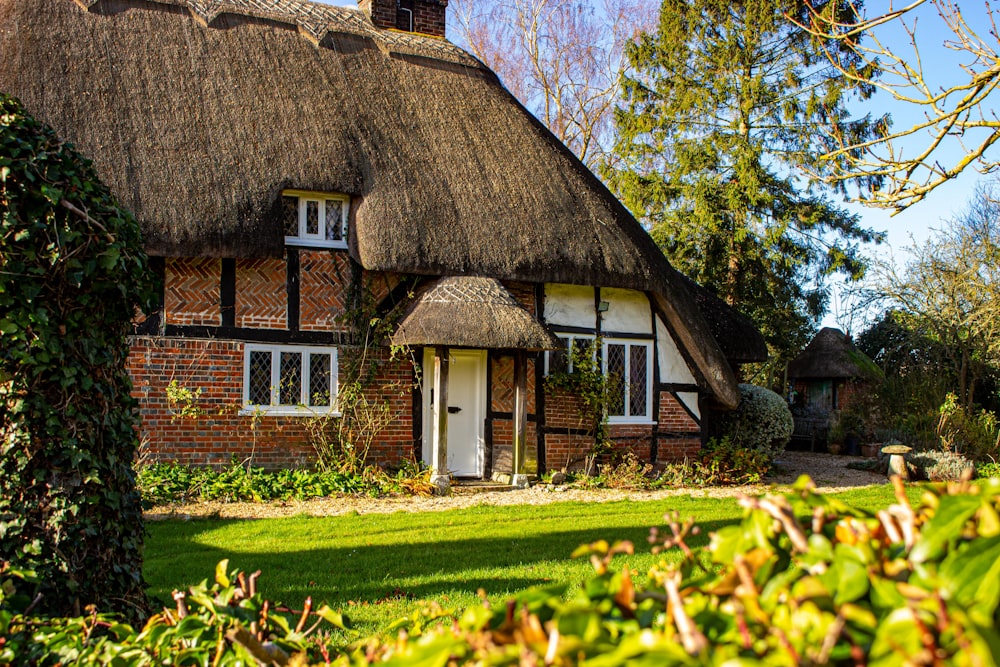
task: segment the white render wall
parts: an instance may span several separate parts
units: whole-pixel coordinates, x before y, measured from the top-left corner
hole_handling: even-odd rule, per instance
[[[644,334],[656,339],[658,356],[657,360],[660,382],[667,384],[696,385],[696,380],[667,328],[657,315],[654,319],[648,297],[641,291],[616,288],[600,288],[600,300],[608,302],[608,310],[602,314],[601,330],[606,335],[617,333]],[[561,326],[596,330],[597,314],[593,287],[586,286],[546,283],[545,288],[545,298],[543,312],[544,319],[547,324],[557,329]],[[700,417],[697,392],[679,392],[678,397],[694,415]]]
[[[616,288],[601,288],[600,297],[602,301],[607,301],[609,305],[608,310],[602,314],[602,332],[621,332],[653,335],[651,306],[647,297],[643,292]]]
[[[596,329],[596,312],[594,300],[594,291],[592,287],[572,285],[545,283],[544,318],[548,325],[578,327],[592,329]]]

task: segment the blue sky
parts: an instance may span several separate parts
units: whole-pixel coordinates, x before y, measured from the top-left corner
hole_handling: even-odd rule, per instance
[[[965,206],[976,184],[984,177],[973,169],[967,169],[961,176],[939,187],[920,202],[892,217],[888,211],[848,203],[847,208],[861,216],[863,226],[887,232],[887,244],[868,249],[871,254],[885,258],[890,252],[898,260],[905,259],[905,248],[915,241],[919,243],[927,238],[932,229],[941,226],[941,222],[959,213]],[[932,88],[960,80],[965,76],[959,66],[970,58],[944,48],[942,41],[949,33],[929,1],[912,13],[917,22],[917,36],[926,77]],[[890,99],[883,93],[857,105],[857,112],[879,114],[887,111],[892,115],[896,129],[906,127],[922,117],[923,110]],[[911,53],[908,37],[897,24],[881,27],[879,34],[888,48],[905,57]],[[971,28],[986,37],[989,31],[988,17],[984,11],[975,7],[963,13]],[[846,323],[845,307],[834,297],[832,310],[822,322],[825,327]],[[356,6],[356,0],[318,0],[333,5]],[[941,156],[944,162],[954,158],[959,149],[953,147]],[[869,5],[869,13],[875,13],[882,1]],[[904,148],[916,151],[920,141],[914,141]]]

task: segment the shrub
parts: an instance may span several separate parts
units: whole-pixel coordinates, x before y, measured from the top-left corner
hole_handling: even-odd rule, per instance
[[[731,439],[735,446],[764,453],[771,462],[784,450],[793,432],[793,417],[784,399],[774,392],[763,387],[747,384],[739,384],[741,399],[737,409],[721,416],[720,423],[723,434]]]
[[[976,476],[980,478],[986,478],[993,477],[1000,478],[1000,463],[993,461],[989,462],[981,462],[976,465]]]
[[[759,484],[770,467],[771,463],[767,455],[760,451],[744,449],[735,445],[729,436],[719,439],[713,438],[702,448],[697,459],[667,464],[657,480],[660,485],[678,487],[694,486]]]
[[[907,463],[910,468],[914,478],[935,481],[960,481],[964,475],[971,475],[975,473],[975,464],[960,454],[954,452],[929,450],[910,454],[907,458]]]
[[[267,471],[261,468],[247,466],[234,459],[228,468],[220,470],[192,467],[176,464],[157,463],[138,466],[137,479],[143,502],[146,506],[195,501],[254,502],[301,500],[333,496],[339,494],[377,494],[380,489],[380,480],[376,475],[352,474],[335,471],[317,471],[298,469]]]
[[[48,127],[31,118],[17,101],[0,93],[0,439],[0,560],[34,572],[40,610],[62,614],[95,602],[104,608],[134,611],[144,603],[141,563],[143,529],[140,503],[131,465],[137,449],[137,418],[126,368],[127,341],[137,309],[149,310],[156,294],[155,281],[142,247],[138,224],[113,199],[90,164]]]
[[[987,410],[966,409],[959,405],[957,395],[949,393],[940,408],[937,430],[943,449],[959,452],[975,460],[985,460],[1000,457],[1000,425],[995,414]]]
[[[661,560],[645,575],[612,568],[616,555],[633,553],[633,544],[599,541],[580,547],[574,555],[590,558],[594,574],[571,592],[565,584],[530,589],[504,604],[486,604],[458,611],[429,604],[368,639],[345,635],[347,621],[327,607],[283,612],[267,603],[256,589],[257,576],[227,571],[226,560],[217,565],[214,585],[202,584],[175,598],[177,606],[154,615],[139,633],[110,614],[47,620],[26,613],[30,598],[20,591],[30,575],[0,569],[0,664],[293,664],[494,665],[543,664],[555,666],[641,664],[662,666],[743,664],[812,665],[994,664],[1000,641],[1000,540],[996,518],[1000,509],[1000,479],[977,483],[927,485],[919,504],[911,506],[902,483],[896,481],[896,502],[872,513],[814,493],[812,483],[804,477],[790,494],[741,499],[746,511],[742,521],[719,528],[705,546],[693,547],[694,522],[667,515],[665,530],[652,529],[649,540],[656,553],[674,551],[678,558]],[[340,629],[348,644],[334,642],[325,629]]]
[[[646,490],[652,488],[653,484],[652,473],[653,469],[652,465],[641,463],[635,453],[630,450],[626,450],[616,457],[612,463],[601,466],[601,477],[605,488],[628,490]]]

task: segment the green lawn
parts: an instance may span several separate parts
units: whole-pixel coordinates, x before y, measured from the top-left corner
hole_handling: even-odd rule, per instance
[[[650,526],[661,525],[664,514],[676,510],[683,517],[694,517],[705,530],[699,539],[707,540],[707,533],[742,515],[735,499],[675,497],[658,501],[598,503],[563,503],[535,506],[480,507],[442,512],[246,520],[171,520],[148,523],[144,571],[152,596],[164,605],[172,592],[212,576],[216,562],[229,557],[231,566],[249,572],[263,570],[259,588],[267,597],[299,608],[306,596],[345,612],[363,632],[372,632],[385,623],[408,613],[423,599],[436,600],[446,607],[464,607],[477,601],[476,592],[482,587],[495,603],[530,586],[580,582],[588,575],[589,563],[568,558],[577,546],[600,539],[634,541],[637,555],[618,561],[643,571],[654,561],[646,541]],[[877,508],[893,499],[890,485],[861,488],[841,496],[858,507]]]

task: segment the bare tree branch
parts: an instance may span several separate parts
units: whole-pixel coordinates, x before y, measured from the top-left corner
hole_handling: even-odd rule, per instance
[[[495,71],[510,91],[591,168],[595,168],[609,154],[613,139],[613,114],[626,64],[622,51],[627,41],[655,24],[658,2],[654,0],[453,0],[449,8],[453,28],[471,52]]]
[[[899,9],[893,9],[874,17],[867,17],[855,6],[855,21],[848,23],[830,21],[819,10],[811,10],[809,24],[795,23],[821,39],[836,39],[862,58],[868,67],[846,67],[842,52],[826,49],[825,54],[831,65],[850,80],[875,87],[895,101],[921,109],[923,118],[894,130],[889,115],[882,118],[878,138],[857,142],[846,134],[831,136],[831,144],[824,158],[839,165],[826,180],[836,183],[864,182],[857,199],[864,204],[893,210],[895,214],[924,199],[928,193],[971,167],[987,174],[1000,166],[1000,160],[991,150],[1000,137],[1000,118],[993,110],[1000,81],[1000,54],[995,11],[986,0],[984,21],[975,21],[976,29],[969,23],[954,0],[917,0]],[[942,84],[930,81],[917,36],[916,9],[922,5],[935,8],[946,37],[941,41],[944,48],[966,58],[958,67],[961,71]],[[886,46],[883,32],[891,22],[902,28],[909,42],[908,53]]]

